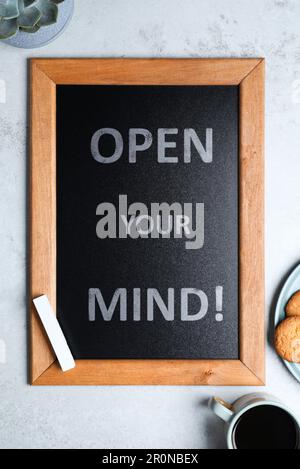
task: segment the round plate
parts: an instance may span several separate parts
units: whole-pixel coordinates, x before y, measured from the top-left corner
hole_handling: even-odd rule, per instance
[[[56,23],[52,25],[43,27],[35,33],[28,33],[20,31],[14,36],[2,41],[3,42],[12,46],[20,48],[27,48],[27,49],[40,47],[44,46],[48,44],[61,35],[66,28],[72,17],[73,12],[74,8],[74,0],[65,0],[64,2],[58,5],[59,9],[58,19]]]
[[[298,290],[300,290],[300,263],[293,271],[289,276],[284,285],[279,296],[276,307],[275,314],[275,327],[286,317],[285,312],[285,307],[288,301],[293,294]],[[294,377],[300,382],[300,364],[296,364],[283,360],[285,364]]]

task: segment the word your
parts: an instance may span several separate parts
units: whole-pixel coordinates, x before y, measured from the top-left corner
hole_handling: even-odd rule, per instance
[[[100,313],[104,321],[111,321],[115,312],[118,307],[118,313],[120,321],[128,321],[127,304],[127,288],[118,288],[113,294],[110,304],[106,304],[101,291],[99,288],[90,288],[88,291],[88,313],[89,321],[96,321],[96,313]],[[193,288],[182,288],[180,291],[180,317],[181,321],[198,321],[204,318],[208,311],[208,296],[201,290]],[[158,290],[154,288],[148,288],[146,291],[146,300],[147,304],[146,313],[146,321],[154,321],[154,310],[158,310],[166,321],[175,321],[175,289],[170,287],[167,291],[167,301],[164,300]],[[132,294],[132,301],[130,309],[133,321],[141,321],[141,288],[134,288]],[[192,295],[198,298],[198,312],[190,314],[189,310],[189,299]]]
[[[199,249],[203,247],[204,243],[204,203],[195,203],[195,229],[193,229],[193,203],[184,203],[183,206],[179,203],[174,203],[170,205],[167,203],[151,203],[150,213],[145,204],[140,202],[132,203],[128,208],[127,195],[120,195],[119,200],[118,215],[114,204],[106,202],[98,204],[96,211],[96,215],[102,216],[96,226],[96,234],[99,239],[112,238],[125,238],[129,237],[133,239],[142,238],[170,238],[172,233],[174,238],[185,238],[189,240],[185,242],[186,249]]]
[[[94,133],[91,140],[91,152],[93,157],[97,162],[106,164],[115,163],[122,156],[124,149],[124,143],[122,135],[117,129],[111,128],[101,128]],[[192,146],[193,145],[204,163],[211,163],[213,159],[213,130],[209,128],[206,131],[206,141],[204,146],[193,128],[187,128],[183,130],[183,160],[186,164],[191,162]],[[147,150],[153,145],[153,135],[149,130],[141,128],[129,128],[129,163],[136,163],[137,159],[137,154]],[[177,135],[179,131],[177,128],[159,128],[157,131],[157,159],[159,163],[178,163],[178,157],[167,155],[165,151],[177,148],[177,142],[167,137]],[[101,141],[103,137],[109,135],[114,139],[114,152],[109,156],[104,156],[101,150]],[[137,142],[142,139],[141,143]]]

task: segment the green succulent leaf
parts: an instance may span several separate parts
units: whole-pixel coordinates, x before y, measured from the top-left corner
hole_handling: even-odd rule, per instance
[[[36,6],[40,10],[41,14],[40,24],[43,26],[50,25],[56,23],[58,15],[58,9],[57,5],[54,4],[47,0],[39,0]]]
[[[23,10],[23,11],[18,18],[18,23],[20,27],[25,28],[30,28],[34,27],[36,23],[40,20],[41,16],[41,12],[34,6],[33,7],[29,7]]]
[[[6,0],[6,4],[0,3],[0,16],[1,18],[10,19],[16,18],[19,15],[18,0]]]
[[[8,19],[1,18],[0,21],[0,39],[6,39],[13,36],[17,33],[18,29],[17,19],[16,18]]]
[[[34,33],[38,31],[41,27],[40,23],[38,22],[32,27],[20,27],[20,30],[27,33]]]

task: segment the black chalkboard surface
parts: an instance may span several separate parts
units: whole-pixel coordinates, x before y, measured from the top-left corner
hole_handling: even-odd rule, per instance
[[[239,93],[237,86],[125,86],[57,85],[57,315],[75,358],[90,359],[110,358],[197,359],[235,359],[239,358],[238,313],[238,153]]]

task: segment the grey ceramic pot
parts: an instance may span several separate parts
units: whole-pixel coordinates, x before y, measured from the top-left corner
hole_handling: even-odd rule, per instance
[[[1,41],[12,46],[20,48],[28,48],[28,49],[41,47],[46,45],[53,41],[64,32],[70,21],[72,17],[74,9],[74,0],[65,0],[64,2],[59,4],[59,13],[57,23],[49,26],[45,26],[35,33],[28,33],[20,31],[14,36],[10,38]]]

